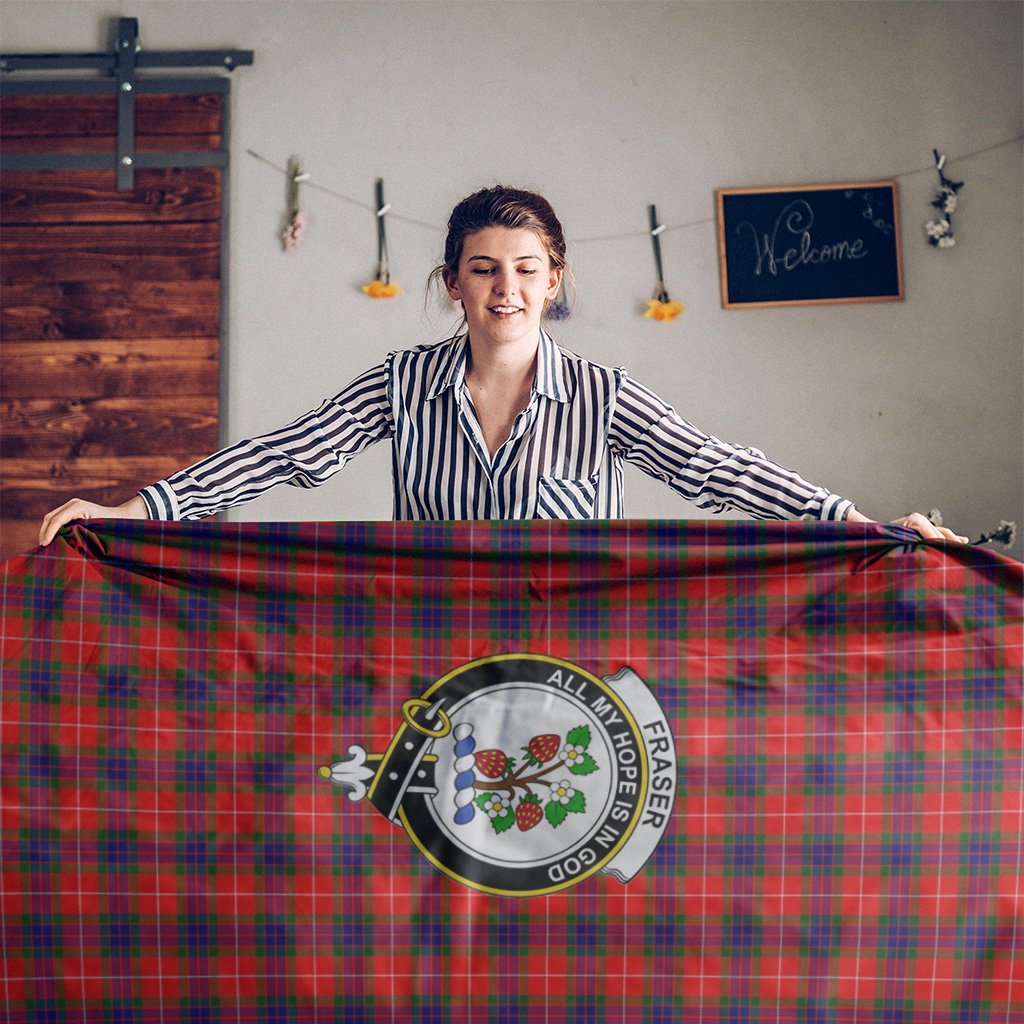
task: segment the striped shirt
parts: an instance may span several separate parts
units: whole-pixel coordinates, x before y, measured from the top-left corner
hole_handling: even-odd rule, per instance
[[[561,348],[542,330],[534,384],[527,407],[516,418],[508,438],[491,458],[465,381],[469,340],[464,336],[391,354],[382,363],[358,377],[336,396],[282,429],[237,443],[141,491],[152,519],[187,519],[203,517],[250,500],[280,483],[309,488],[322,484],[365,448],[386,438],[391,439],[395,519],[620,518],[623,514],[622,461],[633,463],[703,509],[736,509],[762,519],[845,519],[853,504],[770,461],[757,449],[733,445],[701,432],[645,387],[629,379],[624,370],[597,365]]]

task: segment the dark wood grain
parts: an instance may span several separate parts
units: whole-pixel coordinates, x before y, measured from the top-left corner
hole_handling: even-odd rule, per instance
[[[0,99],[0,136],[5,142],[18,137],[64,137],[117,136],[117,95],[112,92],[108,95],[66,96],[5,96]],[[139,93],[136,98],[136,136],[141,137],[159,135],[219,135],[222,126],[223,98],[220,94],[151,94]]]
[[[183,396],[165,397],[140,396],[132,397],[73,399],[17,399],[0,403],[3,426],[4,473],[8,459],[35,457],[50,460],[77,459],[85,456],[104,457],[136,456],[141,452],[178,456],[197,451],[211,453],[217,446],[217,401],[215,396]]]
[[[42,154],[65,153],[108,153],[113,161],[116,151],[116,135],[99,134],[88,136],[18,136],[2,139],[2,146],[5,153],[37,153]],[[221,148],[222,140],[220,135],[167,135],[136,136],[136,153],[166,153],[215,152]]]
[[[18,555],[28,553],[34,550],[38,542],[38,533],[40,525],[40,518],[17,518],[4,516],[0,522],[0,561],[5,561]]]
[[[218,371],[219,339],[199,338],[120,340],[33,342],[5,342],[0,349],[0,378],[3,399],[48,398],[57,395],[77,398],[116,397],[150,395],[217,396],[219,389]]]
[[[219,283],[215,281],[123,281],[62,282],[5,286],[0,301],[0,330],[8,341],[51,340],[69,338],[81,340],[156,337],[208,337],[219,333]]]
[[[6,171],[0,182],[0,322],[0,387],[0,559],[34,548],[42,515],[75,495],[114,506],[144,486],[210,454],[219,444],[218,422],[222,171],[212,168],[138,169],[133,190],[119,191],[114,171]],[[116,99],[111,97],[5,97],[2,101],[2,143],[6,152],[112,152],[116,144]],[[223,118],[221,95],[139,96],[137,105],[137,147],[140,152],[193,151],[220,147]]]
[[[217,220],[220,216],[221,173],[217,168],[141,169],[135,175],[135,190],[118,191],[115,171],[54,171],[42,170],[5,172],[0,187],[0,221],[1,225],[28,224]]]
[[[176,456],[139,456],[108,458],[85,457],[74,460],[50,460],[35,458],[5,459],[0,468],[0,561],[33,549],[37,544],[39,528],[44,514],[75,496],[104,505],[115,506],[132,497],[140,488],[165,477],[203,457],[205,450]]]
[[[182,281],[198,279],[216,280],[220,272],[220,225],[212,220],[188,223],[123,224],[111,225],[83,224],[71,225],[55,224],[12,226],[0,233],[0,281],[5,286],[38,282],[106,281],[128,277],[136,279]]]

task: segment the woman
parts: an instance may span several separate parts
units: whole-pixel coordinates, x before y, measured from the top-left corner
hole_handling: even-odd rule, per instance
[[[753,449],[730,445],[700,431],[620,369],[602,367],[559,348],[541,327],[541,320],[567,272],[563,230],[548,202],[537,194],[498,186],[475,193],[459,203],[450,217],[443,264],[432,272],[463,311],[466,332],[441,343],[392,354],[317,409],[277,431],[232,446],[140,492],[120,506],[106,507],[75,498],[49,513],[41,523],[40,544],[48,544],[61,526],[74,519],[107,517],[177,519],[202,517],[251,499],[280,482],[306,487],[319,485],[370,443],[391,438],[396,519],[546,518],[610,518],[622,516],[622,460],[633,462],[702,507],[739,509],[758,518],[869,521],[849,501],[813,485]],[[930,539],[966,540],[914,513],[895,521]]]

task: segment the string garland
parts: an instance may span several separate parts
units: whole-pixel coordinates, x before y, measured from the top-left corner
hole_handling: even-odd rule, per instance
[[[320,192],[376,215],[377,210],[372,204],[361,201],[339,190],[319,183],[310,175],[303,178],[306,188]],[[574,237],[572,241],[573,245],[623,240],[650,237],[650,231],[632,231],[614,234]],[[1024,140],[1024,135],[1017,135],[998,142],[949,159],[956,161],[963,161]],[[421,227],[436,233],[445,231],[443,226],[390,211],[388,215],[394,221]],[[708,216],[684,222],[663,226],[663,234],[715,223],[715,216]],[[889,177],[899,180],[923,173],[934,173],[937,165],[933,162]],[[287,174],[289,169],[274,162],[252,149],[246,149],[247,154],[281,174]]]
[[[378,207],[358,200],[338,190],[322,185],[307,174],[303,179],[307,188],[326,194],[371,213],[377,215]],[[434,224],[393,213],[389,211],[389,215],[394,220],[422,227],[437,232],[444,229]],[[279,165],[251,149],[247,149],[246,153],[260,162],[272,168],[282,174],[288,174],[288,168]]]
[[[382,178],[375,181],[375,205],[363,202],[338,189],[318,183],[303,167],[300,158],[292,156],[287,167],[282,167],[254,150],[246,149],[248,155],[287,177],[289,222],[282,237],[284,251],[291,252],[298,247],[309,223],[308,214],[299,205],[299,184],[373,214],[377,225],[378,260],[375,278],[361,288],[372,299],[390,298],[402,293],[402,289],[391,280],[385,229],[385,214],[397,221],[426,229],[438,235],[445,230],[439,225],[393,212],[390,203],[384,203]],[[659,223],[655,206],[648,205],[650,226],[647,232],[626,232],[617,234],[577,237],[572,240],[574,245],[635,239],[646,235],[652,243],[657,273],[657,282],[643,317],[660,322],[671,322],[685,310],[681,302],[671,301],[665,284],[660,238],[662,234],[716,223],[714,215],[671,225]],[[947,157],[933,149],[934,163],[891,176],[897,180],[936,170],[940,179],[939,193],[932,204],[940,212],[940,219],[929,221],[924,227],[929,244],[948,249],[954,244],[951,213],[956,206],[957,193],[964,184],[947,178],[943,173]],[[562,290],[550,305],[547,313],[551,319],[564,320],[570,315],[570,307]],[[962,155],[955,159],[966,160],[1021,141],[1024,135],[1018,135]]]

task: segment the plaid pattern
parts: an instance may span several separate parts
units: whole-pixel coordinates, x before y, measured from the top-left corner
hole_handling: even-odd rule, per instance
[[[1024,1023],[1024,751],[1021,565],[984,550],[925,544],[894,528],[840,524],[494,523],[200,524],[111,522],[66,530],[53,546],[3,565],[0,740],[0,1019],[7,1022],[551,1022],[841,1022]],[[628,885],[600,874],[554,894],[518,899],[470,890],[438,872],[384,816],[315,776],[353,742],[384,751],[401,720],[400,706],[462,663],[517,651],[560,657],[602,676],[629,664],[650,686],[673,728],[680,770],[674,817],[651,859]]]

